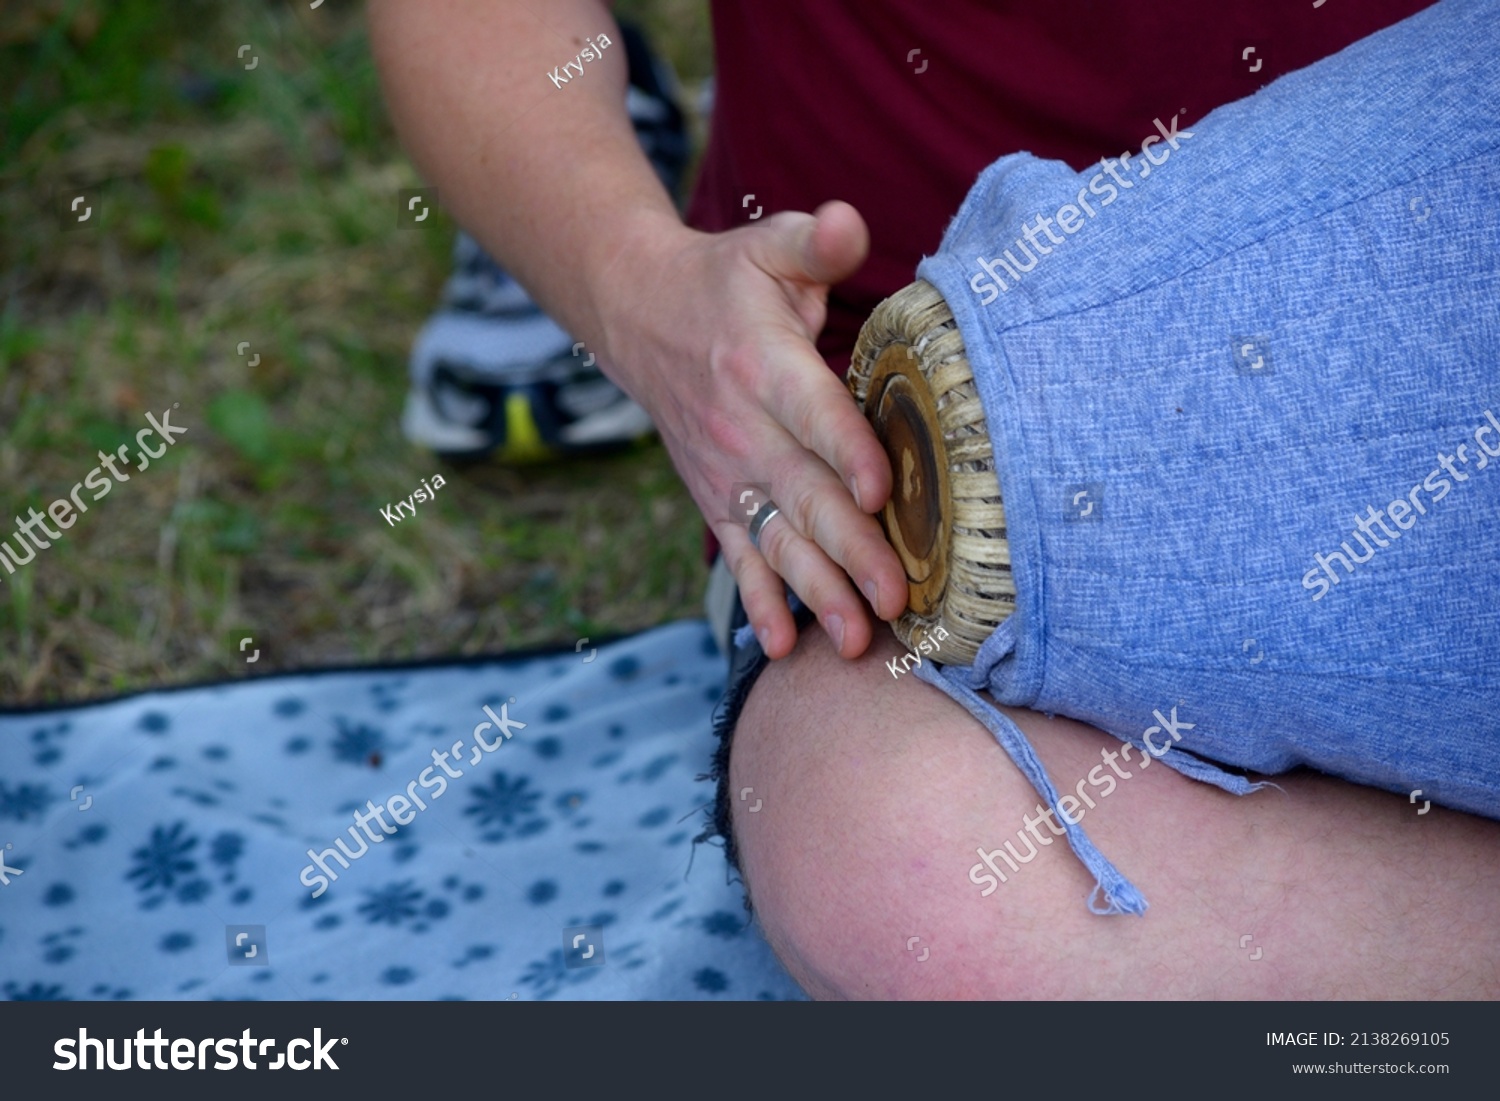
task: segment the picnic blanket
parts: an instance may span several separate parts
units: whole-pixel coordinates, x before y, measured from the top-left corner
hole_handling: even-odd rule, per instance
[[[742,891],[715,844],[694,844],[712,788],[697,779],[710,765],[712,713],[722,694],[726,666],[702,621],[681,621],[595,648],[431,664],[290,674],[134,695],[102,703],[0,715],[0,995],[12,999],[801,999],[744,909]]]

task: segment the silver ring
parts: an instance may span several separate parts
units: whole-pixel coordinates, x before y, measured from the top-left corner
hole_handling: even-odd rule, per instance
[[[780,513],[780,509],[773,501],[767,500],[756,512],[749,524],[749,539],[756,550],[760,551],[760,536],[763,529],[770,520]]]

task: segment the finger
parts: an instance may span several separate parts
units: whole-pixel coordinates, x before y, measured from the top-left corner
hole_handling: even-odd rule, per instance
[[[878,510],[890,496],[892,474],[886,453],[850,395],[804,339],[788,334],[745,357],[734,369],[753,399],[746,405],[765,410],[765,420],[753,419],[770,432],[754,447],[741,449],[744,455],[756,454],[758,470],[771,474],[772,496],[797,519],[797,529],[816,541],[849,573],[881,619],[895,620],[905,608],[906,580],[901,563],[867,514]],[[750,426],[737,422],[732,428],[742,435]]]
[[[869,233],[863,219],[851,204],[833,200],[820,206],[815,216],[797,212],[778,213],[747,243],[752,260],[771,275],[817,288],[816,301],[793,301],[807,331],[786,330],[765,352],[765,370],[755,371],[761,401],[804,447],[819,456],[837,472],[861,510],[871,513],[881,510],[892,489],[891,472],[885,454],[843,385],[810,345],[825,321],[826,286],[852,275],[869,253]]]
[[[829,467],[798,450],[788,462],[770,462],[776,502],[797,532],[813,543],[854,582],[879,618],[893,620],[905,610],[907,590],[905,570],[875,519],[859,510]]]
[[[784,581],[752,546],[744,528],[737,527],[720,535],[720,543],[725,559],[736,579],[741,602],[764,652],[774,660],[786,656],[794,648],[797,637],[796,623],[787,605]]]
[[[751,260],[773,277],[803,284],[827,286],[847,278],[857,270],[869,253],[869,234],[863,219],[853,207],[843,202],[824,203],[815,214],[800,212],[780,212],[763,222],[746,241]]]
[[[747,257],[758,269],[780,283],[794,312],[802,324],[802,336],[810,342],[822,331],[826,318],[829,287],[848,278],[861,266],[869,251],[869,233],[860,214],[848,203],[825,203],[816,215],[799,212],[781,212],[750,230],[741,239]]]
[[[870,237],[865,221],[852,205],[841,201],[831,201],[821,205],[814,214],[816,222],[803,244],[803,267],[811,281],[831,285],[853,276],[869,254]]]
[[[783,511],[762,526],[759,538],[759,554],[769,567],[782,577],[814,613],[840,655],[847,658],[858,657],[868,646],[872,636],[870,620],[865,605],[854,591],[846,574],[813,542],[800,533]],[[795,644],[794,637],[788,640],[787,654]]]
[[[904,569],[874,520],[867,514],[881,507],[891,492],[891,470],[885,451],[846,390],[815,355],[808,354],[813,363],[794,374],[780,369],[762,373],[771,378],[756,382],[756,401],[762,403],[788,438],[782,455],[762,447],[762,469],[770,470],[777,503],[793,517],[795,528],[818,544],[853,579],[881,619],[897,618],[905,608],[906,581]],[[769,358],[777,363],[804,350],[788,341],[783,357],[772,352]]]
[[[796,348],[787,348],[778,355],[773,351],[773,369],[766,372],[758,394],[764,405],[802,447],[820,456],[840,477],[862,511],[873,513],[883,506],[893,487],[889,461],[872,428],[842,381],[827,366],[815,352],[796,356]]]

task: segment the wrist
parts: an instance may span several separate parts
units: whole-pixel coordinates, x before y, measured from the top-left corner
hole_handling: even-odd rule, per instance
[[[649,339],[648,328],[661,313],[664,276],[681,267],[681,256],[704,235],[686,226],[674,211],[645,208],[631,212],[588,268],[587,297],[591,304],[593,333],[599,344],[600,358],[611,366],[618,380],[640,400],[630,377],[631,349]]]

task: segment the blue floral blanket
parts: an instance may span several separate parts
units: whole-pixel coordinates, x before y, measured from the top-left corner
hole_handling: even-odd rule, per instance
[[[455,663],[287,675],[140,695],[65,709],[0,714],[0,997],[43,999],[782,999],[802,997],[750,920],[718,847],[694,844],[712,788],[699,780],[712,755],[711,716],[724,688],[725,664],[702,621],[682,621],[597,648]]]

